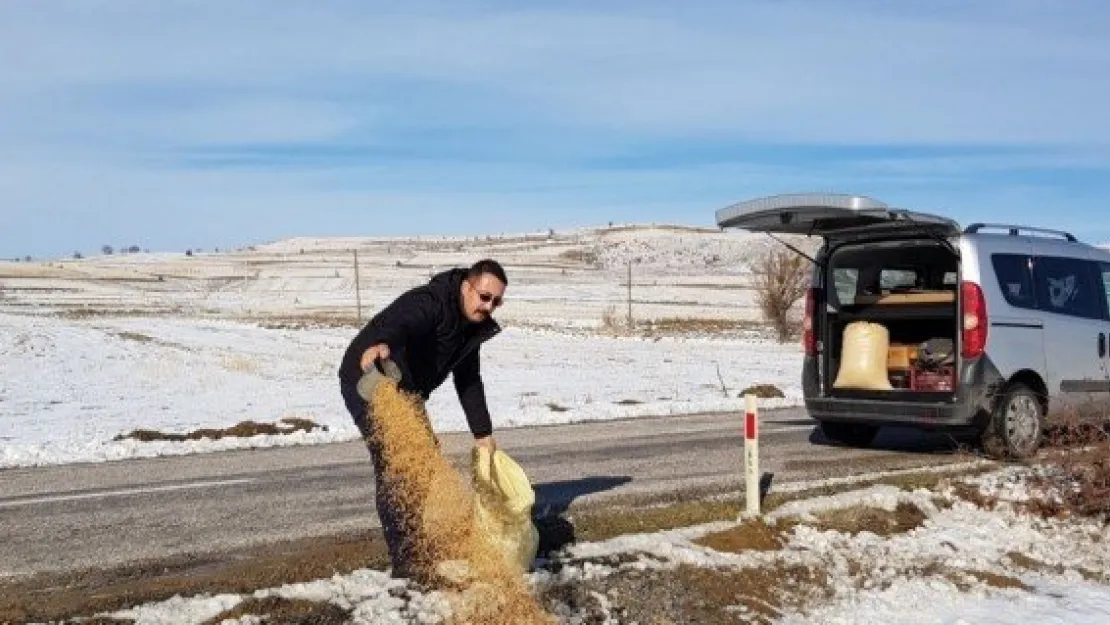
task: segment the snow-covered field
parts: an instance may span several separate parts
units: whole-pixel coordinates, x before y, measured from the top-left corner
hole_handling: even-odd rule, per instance
[[[364,315],[436,271],[490,256],[503,261],[511,278],[507,302],[498,315],[507,330],[484,348],[484,376],[495,428],[741,408],[740,390],[752,384],[774,384],[785,392],[786,399],[765,401],[765,407],[800,403],[800,352],[796,343],[781,344],[740,328],[722,333],[616,336],[599,331],[608,312],[625,322],[628,266],[633,265],[633,316],[638,325],[653,320],[706,320],[728,324],[757,319],[747,287],[748,263],[767,242],[750,236],[670,228],[622,229],[467,239],[294,239],[242,251],[205,254],[131,254],[44,263],[7,263],[0,270],[0,467],[106,460],[254,446],[306,444],[353,439],[357,433],[342,404],[335,372],[344,348],[357,330],[352,251],[358,249]],[[183,434],[202,428],[225,428],[246,420],[271,423],[287,417],[304,417],[326,427],[327,431],[185,442],[112,440],[137,429]],[[428,408],[439,431],[465,431],[465,421],[449,381],[433,396]]]
[[[720,522],[649,534],[626,535],[606,541],[573,545],[530,574],[530,585],[547,610],[562,623],[699,622],[884,625],[891,623],[1019,625],[1032,622],[1101,625],[1110,613],[1110,542],[1105,540],[1105,522],[1077,517],[1047,518],[1022,506],[1032,497],[1050,497],[1029,484],[1037,470],[1013,467],[974,477],[957,478],[934,489],[905,490],[892,486],[877,486],[788,503],[767,515],[768,528],[782,540],[780,547],[726,548],[719,537],[743,531],[743,523]],[[451,613],[452,597],[442,591],[427,593],[376,570],[360,570],[348,575],[239,594],[185,597],[138,606],[109,615],[142,623],[201,623],[250,599],[285,598],[336,606],[348,612],[352,623],[439,623]],[[874,515],[910,514],[912,520],[889,532],[876,529],[882,522],[861,520],[868,509]],[[264,622],[257,616],[245,616],[239,622]],[[660,616],[673,620],[649,621]]]
[[[197,452],[238,447],[303,444],[355,439],[358,434],[340,398],[336,368],[354,329],[269,329],[238,321],[159,318],[101,318],[78,321],[0,313],[0,466],[30,465]],[[740,390],[757,382],[775,384],[786,392],[786,400],[766,400],[768,406],[798,402],[800,355],[796,345],[751,339],[605,337],[512,327],[483,348],[483,374],[495,427],[502,427],[743,408]],[[327,427],[328,431],[200,441],[166,442],[112,441],[113,437],[141,428],[173,433],[231,426],[243,420],[274,422],[287,417],[305,417]],[[429,401],[429,412],[438,431],[464,431],[465,420],[449,380]],[[728,392],[727,398],[718,378],[718,366]]]

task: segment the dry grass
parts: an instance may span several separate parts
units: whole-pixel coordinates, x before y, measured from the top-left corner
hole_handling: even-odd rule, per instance
[[[257,589],[315,580],[350,573],[358,569],[383,567],[387,561],[380,532],[360,532],[337,536],[313,537],[221,553],[183,555],[107,569],[95,569],[58,574],[44,573],[23,580],[0,583],[0,623],[49,622],[70,622],[78,616],[122,610],[142,603],[163,601],[176,596],[186,597],[206,593],[252,594]]]
[[[288,330],[351,328],[359,328],[369,320],[368,316],[371,311],[363,309],[363,317],[360,322],[356,312],[353,308],[349,313],[339,312],[319,312],[296,315],[271,315],[256,323],[264,329]],[[257,321],[254,317],[249,321]]]
[[[185,315],[186,311],[179,306],[162,307],[154,306],[139,308],[114,308],[83,305],[65,308],[49,314],[53,317],[70,320],[79,320],[109,317],[127,317],[150,318]],[[196,316],[195,312],[189,314]]]
[[[1019,579],[1013,577],[987,571],[976,570],[975,569],[963,571],[967,576],[972,578],[982,584],[1001,590],[1013,589],[1031,592],[1034,590]],[[961,586],[961,590],[965,592],[971,590],[971,588]]]
[[[920,527],[929,516],[918,507],[908,502],[900,502],[893,511],[867,506],[855,506],[825,511],[815,514],[816,522],[808,523],[819,530],[831,530],[853,535],[863,532],[868,532],[884,537],[889,537],[897,534],[906,533]]]
[[[1013,565],[1026,570],[1039,573],[1046,573],[1054,575],[1064,575],[1070,570],[1075,570],[1082,577],[1088,581],[1104,583],[1110,579],[1110,573],[1101,573],[1084,568],[1070,569],[1062,565],[1050,565],[1020,552],[1013,551],[1005,554],[1005,558],[1009,560]]]
[[[172,441],[176,442],[205,439],[218,440],[224,438],[237,437],[241,438],[259,435],[280,435],[291,434],[299,431],[310,432],[318,429],[326,431],[326,426],[322,426],[309,419],[288,417],[282,419],[277,423],[263,423],[251,421],[243,421],[231,427],[222,429],[211,429],[205,428],[184,434],[166,433],[154,430],[138,429],[126,434],[120,434],[112,439],[116,441],[132,439],[144,442],[161,441]]]
[[[1091,402],[1058,408],[1053,413],[1045,434],[1046,444],[1039,463],[1055,469],[1056,473],[1035,480],[1034,485],[1047,492],[1054,492],[1061,496],[1059,500],[1033,502],[1029,511],[1047,517],[1075,514],[1103,518],[1110,522],[1110,408],[1104,403]]]
[[[1001,590],[1013,589],[1031,592],[1033,589],[1015,577],[978,569],[966,569],[951,567],[941,562],[932,561],[906,571],[906,575],[922,578],[940,578],[946,580],[954,585],[962,592],[971,592],[978,586],[982,585]],[[884,588],[889,587],[889,579],[880,585]]]
[[[232,372],[243,373],[249,374],[258,372],[259,366],[255,360],[238,354],[235,354],[224,357],[222,364],[225,369]]]
[[[606,577],[603,584],[589,581],[572,585],[562,584],[546,589],[543,594],[544,604],[566,607],[583,616],[577,623],[640,623],[644,625],[672,625],[692,623],[748,623],[769,624],[789,609],[796,609],[831,597],[832,593],[827,576],[823,571],[804,566],[779,563],[765,567],[728,570],[681,565],[666,571],[628,567]]]
[[[908,492],[913,492],[921,489],[930,490],[937,490],[940,485],[961,476],[973,476],[992,470],[990,466],[979,467],[955,471],[928,471],[910,472],[845,483],[834,483],[794,492],[773,492],[768,494],[763,503],[764,510],[772,510],[791,501],[816,497],[833,495],[849,491],[864,489],[878,485],[891,485]]]
[[[422,404],[417,398],[399,390],[393,380],[384,380],[375,387],[371,405],[373,416],[371,442],[380,447],[384,462],[384,478],[396,486],[389,493],[391,505],[400,519],[401,531],[412,540],[406,566],[416,582],[458,592],[452,596],[454,619],[474,625],[547,623],[551,621],[530,593],[521,571],[494,548],[478,528],[474,513],[474,494],[440,451]],[[445,562],[463,565],[445,567]]]
[[[815,520],[808,520],[803,523],[823,531],[831,530],[853,535],[866,531],[885,537],[908,532],[921,526],[929,516],[917,506],[903,502],[892,511],[866,506],[855,506],[824,511],[814,515]],[[776,551],[787,543],[789,534],[804,521],[793,518],[784,518],[771,525],[762,519],[746,521],[728,529],[711,533],[693,542],[718,551],[736,553],[752,550],[761,551]]]
[[[697,544],[720,552],[739,553],[752,550],[759,551],[774,551],[783,547],[787,541],[785,535],[794,527],[796,523],[785,521],[772,525],[761,519],[757,519],[742,523],[732,528],[708,534],[694,541]]]
[[[0,279],[37,279],[60,278],[79,279],[86,276],[81,272],[66,268],[38,262],[21,262],[17,263],[0,261]]]
[[[120,331],[111,333],[118,338],[141,343],[150,343],[155,341],[155,339],[149,335],[141,333],[129,331]]]
[[[597,266],[599,259],[597,252],[591,249],[571,249],[560,253],[559,258],[564,261],[590,266]]]
[[[992,510],[997,505],[998,501],[997,497],[984,493],[979,487],[963,482],[957,482],[952,484],[952,494],[956,497],[972,504],[984,510]]]
[[[716,318],[669,317],[653,320],[648,324],[649,330],[657,334],[713,334],[730,333],[742,331],[753,331],[766,329],[763,324],[751,321]]]
[[[602,540],[625,534],[653,532],[674,529],[704,523],[726,520],[736,519],[741,508],[737,502],[693,501],[685,501],[654,507],[583,512],[574,516],[576,540],[588,542]]]
[[[782,398],[786,396],[781,389],[772,384],[755,384],[743,390],[738,395],[742,397],[750,394],[762,399],[775,398]]]
[[[584,509],[574,514],[575,536],[579,541],[600,541],[624,534],[657,532],[706,523],[737,520],[745,506],[744,497],[716,497],[707,492],[693,492],[681,499],[648,499],[636,496],[612,498],[604,509]],[[878,485],[891,485],[911,493],[920,489],[935,490],[941,485],[957,477],[975,475],[991,470],[990,466],[956,471],[928,471],[912,472],[850,482],[826,484],[795,491],[769,493],[762,502],[761,511],[768,513],[790,502],[869,488]]]

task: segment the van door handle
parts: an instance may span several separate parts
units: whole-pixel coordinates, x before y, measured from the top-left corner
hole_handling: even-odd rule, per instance
[[[1104,332],[1099,334],[1098,350],[1100,358],[1105,358],[1107,355],[1107,336]]]

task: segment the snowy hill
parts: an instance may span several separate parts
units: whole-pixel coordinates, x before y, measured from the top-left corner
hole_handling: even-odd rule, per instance
[[[0,263],[0,304],[34,310],[162,312],[248,319],[299,316],[357,319],[360,300],[365,314],[436,272],[490,256],[504,263],[511,278],[509,301],[500,314],[509,322],[546,325],[596,325],[609,311],[628,307],[627,273],[631,264],[633,312],[636,319],[689,318],[749,321],[758,318],[747,289],[750,274],[749,263],[778,244],[764,235],[669,226],[622,226],[610,228],[469,237],[296,237],[235,251],[112,255],[47,263]],[[355,255],[358,261],[356,297]]]

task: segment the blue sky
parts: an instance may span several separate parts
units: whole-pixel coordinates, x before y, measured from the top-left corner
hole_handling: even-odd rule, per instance
[[[612,221],[713,225],[714,210],[733,201],[766,194],[814,190],[864,193],[897,205],[949,215],[960,221],[1012,221],[1064,228],[1096,243],[1110,240],[1110,4],[1097,0],[884,2],[873,0],[514,2],[457,0],[434,3],[137,0],[33,2],[0,1],[0,257],[97,253],[102,244],[172,250],[237,246],[292,236],[328,235],[481,234],[599,225]]]

